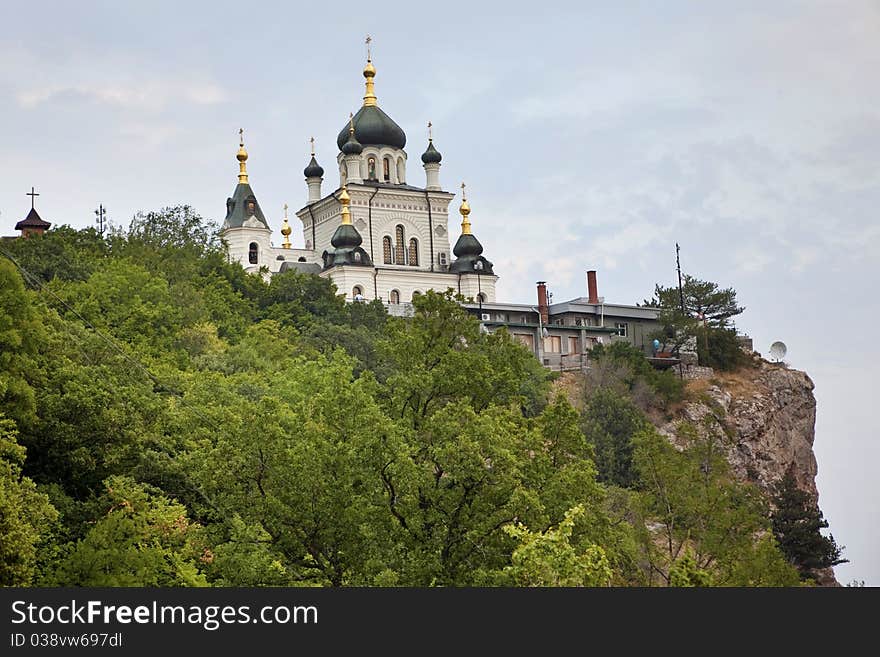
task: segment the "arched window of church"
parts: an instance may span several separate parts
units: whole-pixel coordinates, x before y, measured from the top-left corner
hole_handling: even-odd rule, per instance
[[[406,253],[405,252],[405,238],[404,227],[401,225],[397,225],[395,231],[396,240],[395,259],[396,264],[405,264]]]
[[[391,290],[389,297],[389,302],[392,304],[400,304],[400,294],[398,290]]]
[[[385,182],[390,182],[390,159],[386,156],[383,160],[383,178]]]
[[[345,185],[346,183],[347,177],[346,168],[344,164],[340,167],[340,177],[341,185]]]
[[[409,242],[409,259],[408,264],[411,266],[418,266],[419,262],[418,244],[418,240],[415,238],[411,238]]]
[[[258,246],[256,242],[252,242],[249,246],[248,259],[250,264],[254,265],[258,264]]]
[[[372,180],[376,180],[376,158],[372,156],[368,158],[368,179]]]
[[[405,166],[404,161],[402,157],[399,157],[397,163],[397,175],[398,183],[403,184],[405,183]]]
[[[355,300],[363,300],[363,290],[361,286],[354,286],[352,292],[352,298]]]
[[[383,260],[384,264],[392,264],[392,240],[390,236],[383,236]]]
[[[361,262],[361,254],[359,251],[355,251],[353,255],[353,259],[356,264],[360,264]]]

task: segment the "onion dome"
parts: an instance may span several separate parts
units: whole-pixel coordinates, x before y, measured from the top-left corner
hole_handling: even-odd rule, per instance
[[[306,178],[319,177],[323,177],[324,169],[318,164],[314,155],[313,154],[309,163],[304,170],[304,175]]]
[[[342,221],[335,231],[331,239],[332,249],[324,252],[323,257],[325,269],[335,266],[345,265],[364,266],[373,266],[370,257],[361,246],[362,238],[352,223],[350,209],[350,198],[347,189],[344,185],[339,196],[339,201],[342,207],[341,215]]]
[[[354,128],[356,141],[363,145],[389,146],[394,148],[403,149],[406,143],[406,136],[402,128],[382,110],[378,107],[374,89],[374,79],[376,70],[369,58],[363,72],[366,82],[366,91],[363,105],[350,122]],[[344,153],[344,146],[349,138],[348,134],[349,126],[345,126],[340,132],[337,138],[337,145]]]
[[[464,192],[466,186],[462,182],[462,202],[460,208],[462,232],[452,250],[457,259],[450,265],[450,271],[456,273],[473,273],[478,270],[483,274],[493,274],[492,263],[482,256],[483,248],[481,244],[472,233],[469,215],[471,210]]]
[[[363,152],[363,147],[356,137],[356,128],[355,130],[352,114],[350,117],[348,132],[348,139],[340,147],[340,149],[344,155],[359,155]]]
[[[442,159],[441,152],[437,151],[433,144],[433,140],[429,140],[428,146],[425,152],[421,155],[421,159],[424,164],[435,163],[440,163]]]
[[[433,144],[432,123],[429,121],[427,125],[428,129],[429,143],[425,152],[421,155],[421,159],[424,164],[436,163],[438,164],[442,161],[442,156],[439,151],[437,151]]]

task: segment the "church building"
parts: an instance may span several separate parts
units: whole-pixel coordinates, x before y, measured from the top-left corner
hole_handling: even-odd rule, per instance
[[[389,312],[396,314],[418,294],[430,289],[441,292],[449,288],[480,303],[494,303],[497,278],[492,263],[482,255],[483,248],[471,229],[469,204],[462,183],[461,218],[454,245],[450,250],[449,205],[455,195],[445,190],[440,182],[441,154],[434,145],[429,122],[427,146],[421,156],[424,184],[411,184],[408,170],[407,137],[397,123],[379,107],[375,89],[376,70],[369,54],[363,73],[366,82],[362,107],[346,121],[337,138],[336,170],[330,176],[338,175],[338,184],[328,194],[322,191],[325,171],[316,159],[313,139],[311,158],[304,171],[308,202],[295,213],[302,225],[304,248],[292,248],[286,205],[280,232],[285,240],[279,248],[272,244],[272,229],[250,185],[246,165],[248,157],[242,136],[237,157],[239,164],[238,184],[227,202],[227,210],[221,233],[228,246],[229,257],[253,273],[264,269],[271,274],[293,269],[330,278],[347,300],[380,300],[389,305]]]

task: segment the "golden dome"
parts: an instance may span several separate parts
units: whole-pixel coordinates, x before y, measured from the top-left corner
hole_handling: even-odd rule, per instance
[[[248,158],[248,154],[244,147],[243,140],[243,129],[239,129],[240,137],[240,147],[236,157],[239,162],[240,169],[239,176],[239,184],[248,184],[248,175],[246,169],[246,162]]]
[[[376,69],[370,60],[368,60],[363,71],[364,78],[370,78],[375,77],[376,73]]]
[[[465,183],[461,183],[462,195],[462,202],[459,209],[462,219],[462,234],[471,234],[471,227],[469,217],[471,210],[465,194]]]

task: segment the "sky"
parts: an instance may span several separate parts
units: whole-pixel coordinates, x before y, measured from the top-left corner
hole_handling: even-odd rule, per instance
[[[12,18],[0,44],[0,234],[9,235],[31,207],[25,193],[37,187],[37,208],[45,221],[82,227],[94,224],[94,209],[103,203],[113,224],[125,226],[136,212],[185,203],[219,223],[237,180],[238,129],[245,128],[250,181],[271,226],[280,229],[281,207],[306,205],[307,191],[302,174],[314,135],[327,190],[334,180],[335,136],[363,100],[364,35],[372,34],[378,103],[407,133],[408,182],[423,185],[419,156],[427,144],[426,123],[432,120],[436,147],[443,153],[441,183],[453,192],[466,180],[474,232],[495,264],[498,300],[535,303],[535,280],[546,280],[556,302],[586,294],[585,271],[598,269],[599,292],[608,302],[634,304],[650,297],[655,283],[674,284],[676,241],[685,273],[735,288],[746,311],[736,322],[764,355],[776,339],[788,344],[787,363],[811,375],[818,403],[815,446],[821,507],[849,563],[835,568],[838,580],[880,586],[880,448],[873,418],[880,318],[875,287],[880,278],[880,3],[867,1],[486,3],[449,1],[441,3],[130,2],[0,2],[3,16]]]

